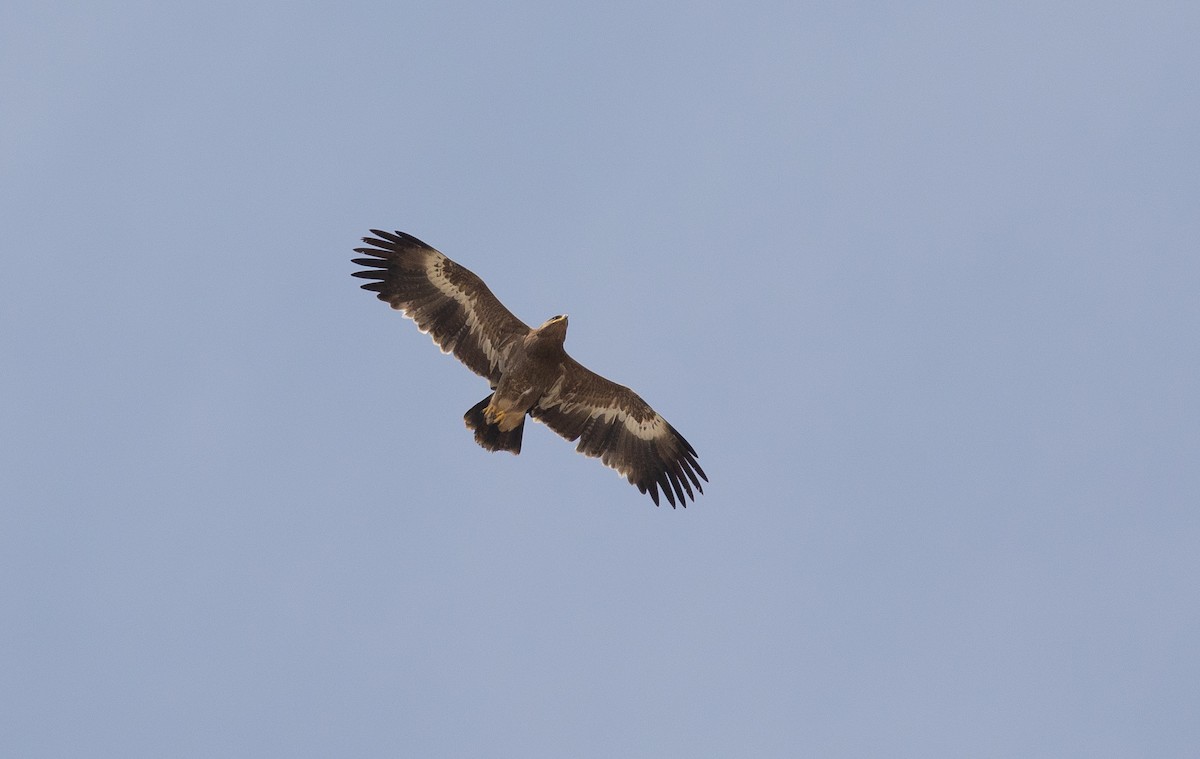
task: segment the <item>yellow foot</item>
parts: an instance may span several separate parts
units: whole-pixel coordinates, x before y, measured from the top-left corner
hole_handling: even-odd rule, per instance
[[[489,405],[484,411],[485,420],[492,424],[498,424],[503,420],[507,412]]]

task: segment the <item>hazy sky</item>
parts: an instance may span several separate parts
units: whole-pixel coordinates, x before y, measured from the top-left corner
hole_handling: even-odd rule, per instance
[[[16,3],[0,14],[0,224],[7,244],[0,300],[0,755],[16,757],[1194,757],[1200,734],[1200,14],[1195,3]],[[410,231],[475,271],[527,323],[569,312],[568,351],[587,366],[640,392],[694,444],[712,483],[687,510],[662,508],[540,425],[528,427],[520,457],[482,451],[460,419],[488,388],[350,278],[352,249],[371,226]]]

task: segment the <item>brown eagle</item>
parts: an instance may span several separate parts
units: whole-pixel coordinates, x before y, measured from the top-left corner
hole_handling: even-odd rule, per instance
[[[510,312],[476,275],[410,234],[370,230],[375,237],[362,238],[368,246],[354,250],[370,258],[355,258],[352,262],[368,268],[352,273],[356,277],[375,281],[361,285],[410,318],[447,353],[453,353],[465,366],[488,380],[493,392],[466,412],[464,419],[479,445],[490,451],[520,452],[526,413],[569,441],[580,440],[576,451],[600,459],[659,504],[659,489],[673,507],[695,497],[693,490],[703,493],[700,480],[707,480],[693,448],[671,425],[632,390],[597,375],[571,358],[563,349],[568,323],[567,315],[555,316],[533,330]]]

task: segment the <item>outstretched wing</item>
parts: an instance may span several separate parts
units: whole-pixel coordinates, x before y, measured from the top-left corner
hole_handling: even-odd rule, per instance
[[[702,493],[701,479],[708,480],[697,461],[697,453],[680,434],[632,390],[595,374],[565,355],[565,376],[530,411],[530,415],[569,441],[579,440],[577,451],[591,457],[599,457],[604,464],[622,474],[643,493],[649,492],[655,504],[659,504],[659,488],[674,508],[677,500],[686,507],[685,493],[694,500],[693,486]]]
[[[422,332],[428,333],[443,352],[452,353],[471,370],[488,379],[495,386],[501,376],[501,363],[511,341],[525,337],[530,328],[511,313],[492,293],[479,277],[413,236],[400,232],[391,233],[371,229],[376,238],[366,237],[362,241],[373,247],[356,248],[354,252],[372,257],[352,259],[354,263],[370,268],[353,272],[352,276],[375,281],[362,285],[362,289],[376,292],[378,297],[413,320]]]

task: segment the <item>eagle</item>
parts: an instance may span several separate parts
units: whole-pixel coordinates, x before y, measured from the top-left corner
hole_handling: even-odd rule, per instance
[[[492,393],[468,410],[463,418],[478,444],[489,451],[520,452],[526,414],[569,441],[579,441],[577,451],[614,469],[659,505],[659,490],[673,507],[686,506],[707,478],[697,461],[696,451],[679,432],[632,390],[596,374],[570,357],[563,348],[569,320],[566,314],[555,316],[532,329],[508,310],[478,276],[412,235],[371,229],[372,237],[362,238],[367,247],[353,249],[363,257],[351,261],[366,268],[352,272],[352,276],[372,281],[360,286],[413,320],[446,353],[451,353],[472,371],[488,380]]]

